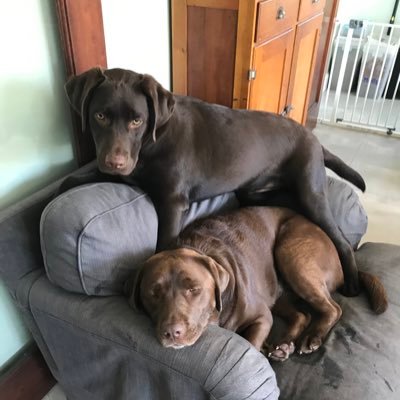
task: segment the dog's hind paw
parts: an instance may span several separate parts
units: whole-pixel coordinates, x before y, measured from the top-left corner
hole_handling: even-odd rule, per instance
[[[319,349],[322,344],[322,340],[320,337],[316,336],[312,337],[308,336],[306,336],[302,341],[300,345],[297,350],[300,355],[303,354],[309,354]]]
[[[295,348],[295,346],[293,342],[289,342],[287,343],[281,343],[281,344],[277,346],[271,351],[270,351],[266,354],[268,358],[273,360],[276,361],[284,361],[288,359],[290,355],[294,352]]]

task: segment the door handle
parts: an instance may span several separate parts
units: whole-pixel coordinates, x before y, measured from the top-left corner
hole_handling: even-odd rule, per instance
[[[290,111],[294,109],[294,107],[290,104],[286,106],[285,106],[283,110],[280,114],[280,115],[285,117],[286,116],[290,113]]]

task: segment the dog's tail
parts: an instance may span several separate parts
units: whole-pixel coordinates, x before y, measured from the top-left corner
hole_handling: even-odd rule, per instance
[[[356,186],[364,192],[366,188],[366,185],[364,180],[360,174],[345,163],[345,162],[322,146],[323,153],[325,166],[333,171],[341,177],[347,180]]]
[[[380,314],[385,312],[388,307],[388,303],[387,294],[385,289],[381,281],[375,276],[369,273],[365,272],[359,270],[359,279],[361,284],[366,291],[368,299],[370,303],[372,309],[376,314]]]

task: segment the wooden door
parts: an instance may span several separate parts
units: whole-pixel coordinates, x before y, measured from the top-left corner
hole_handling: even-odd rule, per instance
[[[249,109],[281,113],[286,105],[294,40],[294,30],[290,29],[277,37],[269,40],[255,48],[253,54],[253,64],[252,69],[256,71],[255,79],[251,81],[250,88]]]
[[[172,53],[173,79],[173,93],[193,96],[212,103],[216,103],[228,106],[232,106],[233,89],[238,18],[239,0],[171,0]]]
[[[307,116],[308,104],[310,92],[312,84],[317,52],[323,17],[323,13],[321,13],[301,23],[297,27],[293,55],[292,68],[290,76],[290,80],[288,98],[288,103],[293,107],[288,116],[300,123],[305,124]]]
[[[231,107],[232,105],[236,37],[237,21],[237,9],[222,9],[197,6],[187,6],[187,95],[195,97],[211,103],[215,103]]]

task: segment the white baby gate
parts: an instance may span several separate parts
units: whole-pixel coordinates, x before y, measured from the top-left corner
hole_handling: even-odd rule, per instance
[[[333,40],[330,47],[329,62],[327,66],[325,86],[322,95],[319,119],[322,123],[342,124],[355,127],[394,134],[400,134],[400,92],[399,88],[400,78],[400,55],[398,55],[400,44],[400,25],[395,25],[363,21],[352,21],[348,24],[337,20],[334,29]]]

